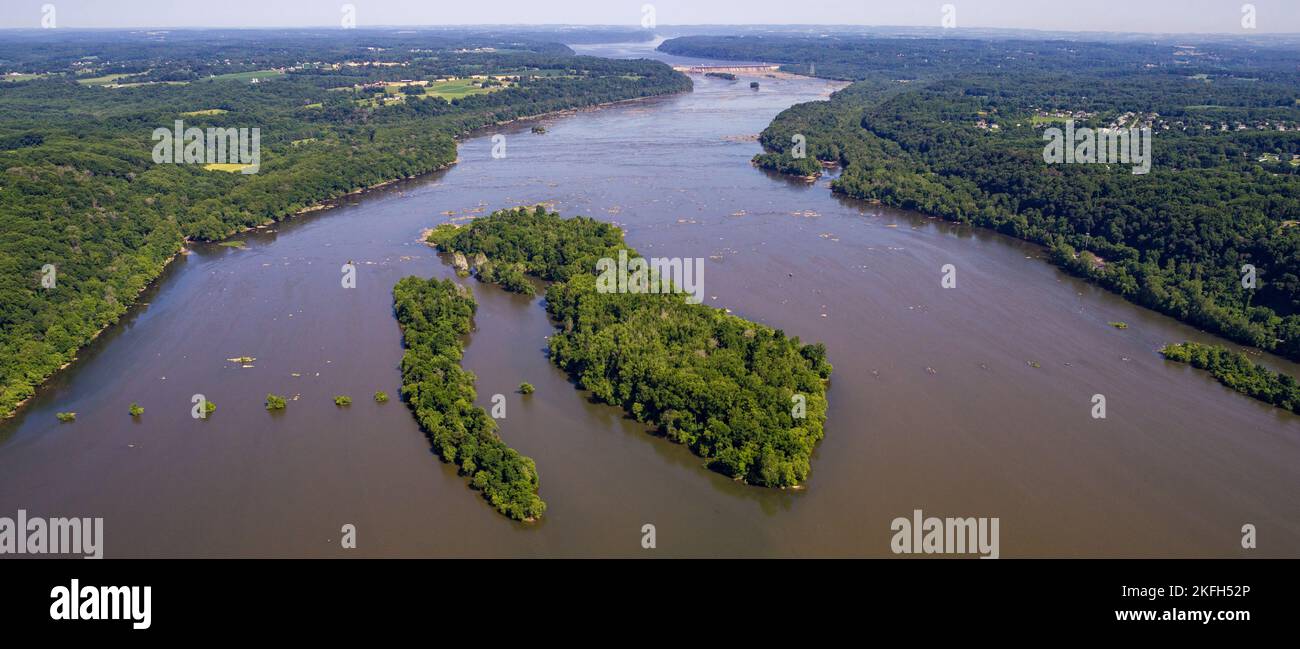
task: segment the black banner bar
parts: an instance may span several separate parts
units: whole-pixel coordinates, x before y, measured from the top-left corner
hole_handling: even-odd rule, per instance
[[[282,629],[310,635],[365,631],[378,625],[389,631],[429,632],[429,625],[481,629],[517,623],[561,628],[594,620],[646,623],[667,614],[699,622],[733,620],[738,632],[787,623],[894,627],[913,623],[917,629],[962,628],[992,632],[1047,628],[1099,633],[1116,637],[1249,637],[1262,631],[1295,633],[1296,620],[1295,561],[945,560],[638,561],[296,560],[123,561],[7,560],[0,563],[4,578],[0,608],[10,630],[39,632],[44,637],[111,634],[131,638],[193,637],[196,631],[237,636],[255,629]]]

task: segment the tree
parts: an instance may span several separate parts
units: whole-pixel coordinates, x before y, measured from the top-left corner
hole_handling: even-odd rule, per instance
[[[284,410],[286,407],[286,399],[282,396],[268,393],[265,402],[265,406],[268,411]]]

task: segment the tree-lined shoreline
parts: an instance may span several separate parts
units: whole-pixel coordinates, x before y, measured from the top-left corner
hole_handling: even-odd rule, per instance
[[[117,88],[90,86],[62,75],[6,83],[0,97],[0,168],[5,169],[0,195],[6,239],[0,251],[0,317],[0,418],[13,417],[47,379],[76,360],[77,352],[120,319],[188,244],[221,240],[241,232],[333,206],[340,199],[439,171],[455,163],[457,138],[511,122],[689,90],[690,80],[660,63],[573,56],[567,48],[538,43],[536,52],[407,54],[393,64],[337,69],[306,66],[262,83],[205,79]],[[182,116],[187,125],[217,128],[259,124],[264,132],[261,169],[255,176],[206,170],[200,165],[152,164],[146,125],[168,124]],[[497,70],[517,81],[511,87],[448,101],[432,96],[383,107],[366,106],[353,87],[389,76],[416,76],[416,70],[431,75]],[[59,124],[92,111],[105,116],[75,135]],[[303,43],[301,52],[285,54],[307,60],[326,55]],[[133,55],[108,36],[105,47],[130,61]],[[43,266],[57,270],[52,289],[41,286]],[[60,46],[83,51],[87,43],[69,42]],[[170,65],[171,58],[139,64]]]
[[[1267,50],[1218,41],[1200,47],[1173,41],[1115,45],[1103,40],[994,40],[845,36],[823,39],[790,36],[734,37],[698,36],[667,40],[659,48],[673,54],[781,62],[783,69],[855,81],[829,99],[796,105],[780,113],[759,137],[765,151],[753,159],[759,167],[801,176],[817,175],[823,162],[842,168],[831,189],[842,195],[982,227],[1046,247],[1050,261],[1131,301],[1242,344],[1300,361],[1300,166],[1300,86],[1294,74],[1300,53],[1292,49]],[[1150,174],[1135,175],[1128,164],[1048,164],[1043,158],[1045,130],[1068,122],[1098,132],[1150,129],[1153,139]]]

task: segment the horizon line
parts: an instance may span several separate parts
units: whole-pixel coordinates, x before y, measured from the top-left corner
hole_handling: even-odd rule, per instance
[[[654,30],[624,24],[534,23],[444,23],[446,24],[376,25],[358,26],[346,29],[333,24],[307,25],[261,25],[227,26],[177,25],[161,26],[62,27],[52,28],[30,27],[0,27],[0,32],[46,32],[75,31],[132,32],[136,31],[203,30],[261,31],[266,30],[305,30],[326,29],[342,31],[442,29],[498,27],[575,28],[583,29],[614,28],[631,32],[656,31],[660,29],[715,27],[769,27],[864,29],[877,29],[881,28],[931,30],[941,33],[973,32],[987,30],[1060,34],[1151,36],[1216,36],[1249,38],[1255,36],[1300,36],[1300,32],[1241,30],[1232,32],[1210,31],[1183,31],[1169,32],[1147,31],[1081,30],[986,26],[947,28],[926,25],[793,23],[685,23],[657,26]]]

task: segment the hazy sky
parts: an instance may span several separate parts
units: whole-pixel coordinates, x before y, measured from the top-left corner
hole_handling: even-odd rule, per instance
[[[653,5],[657,24],[822,24],[939,26],[943,4],[954,5],[957,27],[999,27],[1078,31],[1261,33],[1272,32],[1300,33],[1300,0],[1118,0],[477,0],[63,0],[1,0],[0,28],[40,28],[44,5],[53,5],[57,27],[80,28],[172,27],[275,27],[339,25],[343,4],[355,5],[356,26],[488,24],[576,24],[641,25],[643,5]],[[1254,5],[1255,30],[1242,28],[1244,4]]]

